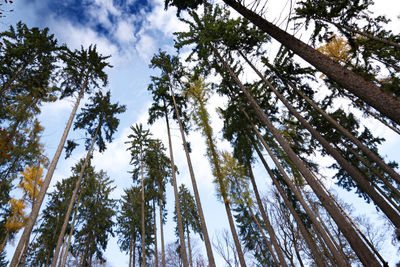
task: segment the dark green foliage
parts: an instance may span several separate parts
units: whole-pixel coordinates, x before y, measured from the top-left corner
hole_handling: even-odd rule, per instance
[[[101,91],[89,98],[90,103],[85,104],[85,108],[82,108],[82,112],[77,115],[77,119],[74,125],[74,130],[79,129],[85,129],[87,137],[86,142],[86,149],[89,149],[90,144],[95,134],[97,127],[100,127],[95,142],[99,148],[99,152],[103,152],[106,148],[105,140],[106,141],[111,143],[113,135],[116,131],[119,124],[119,119],[115,117],[117,115],[126,111],[126,105],[111,104],[111,96],[108,90],[104,96]]]
[[[149,123],[152,124],[158,119],[172,114],[172,116],[176,121],[177,117],[174,108],[172,97],[170,93],[170,87],[176,89],[184,86],[182,78],[188,74],[177,56],[172,56],[163,51],[159,51],[159,53],[153,56],[150,66],[152,68],[157,68],[161,70],[161,76],[151,76],[152,83],[148,87],[148,91],[152,92],[153,99],[153,103],[149,110]],[[188,124],[189,119],[186,111],[187,105],[187,99],[180,94],[174,93],[176,103],[186,134],[189,129]]]
[[[71,249],[72,252],[76,257],[78,254],[83,262],[83,266],[91,266],[92,264],[93,257],[103,262],[105,261],[103,254],[107,246],[108,240],[110,236],[114,236],[113,228],[114,224],[113,218],[116,214],[116,201],[112,199],[110,195],[114,188],[112,185],[113,180],[110,179],[104,171],[96,172],[92,170],[85,179],[81,189],[84,193],[81,198],[81,203],[78,209],[77,222],[78,222],[74,231],[74,242]]]
[[[181,184],[179,188],[178,196],[179,196],[181,214],[182,218],[182,223],[184,230],[189,232],[186,233],[188,236],[190,231],[189,228],[195,233],[199,234],[201,238],[203,238],[200,226],[200,221],[196,204],[194,198],[185,185]],[[176,212],[176,207],[174,213],[174,220],[177,221]],[[175,231],[177,236],[178,234],[177,225]]]
[[[239,234],[244,245],[249,251],[251,251],[258,262],[262,266],[276,266],[273,261],[272,257],[265,243],[262,236],[247,207],[244,203],[237,205],[234,209],[235,213],[234,217],[236,222],[239,229]],[[259,217],[257,221],[262,222]]]
[[[31,244],[28,259],[28,263],[34,266],[45,266],[50,263],[57,243],[57,239],[60,233],[62,225],[67,209],[70,198],[71,198],[73,189],[79,174],[82,162],[82,161],[72,168],[72,176],[57,183],[54,191],[49,194],[49,200],[42,213],[41,222],[34,231],[34,234],[38,236],[35,241]],[[93,169],[89,165],[84,174],[86,178]]]
[[[59,74],[59,76],[63,78],[61,83],[62,93],[61,98],[68,97],[81,89],[81,87],[86,85],[85,92],[89,93],[94,89],[106,86],[108,83],[108,79],[107,74],[103,71],[107,67],[112,67],[106,60],[111,56],[103,56],[98,54],[96,47],[91,45],[86,51],[82,46],[80,50],[71,51],[66,48],[60,56],[60,59],[66,64]]]
[[[131,187],[131,188],[124,190],[124,194],[120,203],[120,210],[117,219],[117,227],[116,232],[118,235],[118,241],[121,251],[129,252],[131,241],[135,244],[136,248],[141,247],[141,201],[141,187]],[[154,233],[152,213],[150,205],[145,204],[145,238],[146,254],[149,255],[152,251],[151,246],[154,242],[153,233]],[[148,197],[146,197],[146,204],[148,201]]]

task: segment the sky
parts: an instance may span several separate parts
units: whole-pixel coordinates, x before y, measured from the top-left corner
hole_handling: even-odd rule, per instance
[[[111,90],[112,101],[127,105],[127,111],[120,116],[120,125],[112,143],[107,145],[108,149],[102,154],[95,152],[93,162],[96,170],[104,169],[114,181],[116,188],[111,196],[117,200],[126,188],[132,186],[132,180],[128,171],[133,168],[129,164],[130,156],[125,143],[131,131],[130,126],[139,123],[147,124],[148,112],[152,99],[147,90],[151,75],[157,75],[157,71],[149,69],[150,58],[161,49],[174,54],[173,39],[173,32],[186,30],[186,25],[176,18],[176,10],[172,8],[165,10],[163,1],[159,0],[140,1],[136,0],[52,0],[14,0],[14,12],[8,13],[0,21],[0,31],[4,31],[10,26],[21,20],[30,27],[48,27],[59,42],[67,44],[70,49],[86,48],[92,44],[96,44],[98,51],[104,55],[111,55],[110,62],[113,67],[107,70],[109,77],[109,84],[106,89]],[[217,232],[223,229],[229,229],[223,205],[217,201],[209,165],[205,155],[204,139],[199,132],[192,131],[188,138],[191,143],[193,152],[191,155],[205,215],[211,238],[215,239]],[[43,139],[47,156],[52,158],[73,105],[73,99],[67,99],[43,106],[40,120],[45,128]],[[376,134],[388,140],[381,146],[381,151],[389,159],[399,159],[400,137],[371,121],[365,122]],[[172,129],[173,144],[177,147],[174,151],[176,163],[179,169],[178,184],[184,183],[191,189],[190,179],[186,166],[186,160],[181,144],[178,126],[173,124]],[[85,153],[82,149],[75,152],[67,161],[61,156],[49,190],[58,181],[71,175],[70,169]],[[111,238],[106,251],[105,256],[110,266],[124,266],[128,264],[128,257],[120,251],[115,238]],[[380,220],[377,216],[371,215],[375,209],[370,205],[362,204],[353,194],[337,188],[333,183],[329,184],[347,201],[357,205],[357,212],[369,214],[372,220]],[[381,0],[375,8],[379,13],[394,18],[399,15],[400,5],[396,0]],[[165,230],[167,242],[175,241],[174,224],[172,219],[173,203],[172,187],[168,187],[167,199],[169,213]],[[231,151],[230,145],[221,139],[222,122],[215,111],[211,115],[214,132],[217,137],[219,149]],[[267,12],[278,26],[285,18],[279,14],[285,5],[276,1],[271,1]],[[157,121],[150,129],[154,136],[161,139],[167,148],[167,139],[164,121]],[[258,183],[265,194],[269,183],[265,172],[257,166],[255,172]],[[390,258],[393,265],[400,258],[388,239],[383,254]],[[210,100],[209,109],[213,110],[225,102],[225,98],[215,95]],[[69,138],[79,139],[85,135],[81,132],[71,132]],[[214,252],[218,266],[223,266],[223,260]],[[8,246],[7,253],[12,255],[14,247]],[[252,79],[254,75],[248,74],[244,79]],[[329,162],[323,162],[327,167]],[[202,249],[200,241],[198,247]]]

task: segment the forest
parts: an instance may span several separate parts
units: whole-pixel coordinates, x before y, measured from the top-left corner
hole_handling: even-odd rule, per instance
[[[288,0],[289,12],[279,25],[268,17],[269,1],[221,0],[166,0],[161,3],[163,12],[174,12],[174,17],[183,27],[173,33],[173,49],[158,46],[144,67],[149,69],[145,86],[125,91],[125,97],[115,97],[109,75],[115,66],[114,55],[102,53],[102,46],[95,42],[74,48],[58,40],[51,27],[31,27],[19,13],[23,7],[6,0],[0,3],[0,194],[0,266],[117,266],[155,266],[159,267],[272,266],[395,266],[400,263],[400,174],[398,165],[400,125],[400,33],[389,26],[393,19],[371,11],[374,4],[371,0]],[[50,134],[45,131],[46,107],[67,104],[67,121],[57,121],[60,134],[54,147],[46,143]],[[108,173],[107,167],[120,159],[118,154],[105,154],[118,145],[129,168]],[[139,108],[129,102],[143,94],[150,97],[144,121],[138,116]],[[121,131],[121,121],[135,113],[125,130]],[[6,22],[11,13],[20,19],[12,25]],[[58,173],[62,162],[74,162],[71,166]],[[388,156],[384,149],[385,145],[394,151]],[[122,184],[117,176],[128,177]],[[98,159],[99,155],[108,155],[109,159]],[[206,165],[201,164],[199,158],[206,159]],[[110,251],[111,242],[118,249]],[[212,185],[205,188],[207,178]]]

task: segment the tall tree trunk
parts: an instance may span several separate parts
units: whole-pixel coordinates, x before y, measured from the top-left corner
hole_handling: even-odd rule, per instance
[[[141,234],[142,254],[142,266],[145,267],[146,265],[146,259],[145,240],[145,203],[144,184],[144,175],[143,168],[142,147],[140,153],[141,173]]]
[[[334,22],[327,19],[317,18],[314,19],[326,22],[331,24],[335,26],[339,29],[344,29],[352,33],[361,35],[375,41],[380,42],[387,45],[392,46],[398,49],[400,49],[400,44],[394,42],[365,32],[361,31],[356,28]]]
[[[132,241],[133,241],[132,235],[130,235],[130,239],[129,250],[129,267],[130,267],[134,266],[132,264],[132,251],[133,245]]]
[[[290,49],[299,56],[325,74],[331,79],[355,95],[387,117],[400,124],[400,99],[385,91],[371,82],[367,81],[357,74],[345,68],[313,48],[269,22],[257,14],[248,9],[236,0],[224,0],[224,2],[233,8],[250,21],[286,47]]]
[[[348,162],[335,148],[331,146],[329,142],[305,120],[296,110],[276,89],[248,60],[243,56],[247,61],[253,68],[260,78],[264,81],[277,97],[298,120],[312,135],[337,162],[341,165],[343,169],[347,171],[350,175],[357,183],[362,190],[369,195],[376,205],[381,208],[381,209],[397,228],[400,228],[400,216],[382,197],[370,184],[362,173]],[[340,127],[341,131],[348,133],[348,138],[353,137],[353,142],[357,142],[357,145],[361,146],[360,149],[363,146],[361,142],[349,133],[343,127]],[[336,126],[340,125],[333,119],[329,121],[332,123],[336,122]],[[370,152],[371,157],[373,153],[364,147],[366,152]],[[380,160],[375,154],[375,160]]]
[[[191,248],[190,238],[190,234],[188,226],[188,224],[186,224],[186,228],[187,238],[188,246],[189,262],[190,267],[193,267],[192,253]]]
[[[153,212],[154,224],[154,228],[155,244],[155,267],[158,267],[159,260],[158,259],[158,255],[157,238],[157,233],[156,218],[155,203],[153,199]]]
[[[339,228],[343,233],[358,256],[363,264],[367,266],[378,266],[379,263],[354,230],[320,186],[315,180],[311,172],[307,168],[303,161],[301,160],[291,148],[288,142],[283,138],[279,132],[273,125],[269,118],[265,114],[254,99],[243,85],[235,74],[216,49],[214,48],[213,50],[242,91],[252,106],[256,114],[276,139],[291,160],[296,166],[318,197],[323,205],[327,210],[335,221]]]
[[[42,204],[53,175],[60,156],[70,129],[81,99],[82,98],[87,85],[88,79],[86,78],[84,82],[68,121],[62,137],[59,144],[56,152],[54,156],[40,190],[37,200],[33,206],[31,213],[28,219],[23,232],[21,236],[18,244],[16,248],[11,262],[9,267],[17,267],[18,263],[19,256],[21,255],[23,246],[29,238],[33,228],[38,216],[40,208]]]
[[[324,222],[323,218],[321,217],[317,207],[314,204],[308,196],[307,194],[301,186],[297,186],[297,187],[302,193],[306,198],[312,209],[318,218],[320,222],[326,233],[327,233],[337,249],[343,258],[349,263],[348,258],[344,253],[344,252],[341,247],[337,243],[335,239],[331,234],[328,228]]]
[[[161,243],[161,249],[162,263],[162,267],[164,267],[166,266],[165,257],[164,237],[163,226],[162,206],[162,201],[160,197],[159,202],[159,209],[160,225]]]
[[[225,185],[223,181],[223,174],[221,170],[220,161],[217,150],[216,146],[215,146],[211,127],[207,119],[203,119],[199,119],[202,120],[202,126],[206,141],[209,157],[210,162],[214,167],[213,173],[217,181],[220,188],[220,193],[222,196],[227,214],[231,232],[233,237],[234,242],[238,255],[240,264],[242,267],[246,266],[243,253],[240,242],[238,237],[230,207],[230,201],[227,194],[227,190]],[[206,118],[208,114],[206,110],[204,101],[201,99],[197,99],[199,103],[198,111],[205,115]]]
[[[190,155],[189,150],[187,144],[186,137],[183,129],[183,125],[181,119],[176,103],[172,86],[170,89],[173,102],[174,106],[175,113],[177,117],[178,122],[182,140],[185,152],[188,167],[190,175],[195,199],[200,221],[200,225],[203,236],[207,254],[208,259],[210,267],[216,267],[210,240],[208,233],[207,226],[205,220],[201,202],[198,190],[194,172]]]
[[[0,253],[2,253],[7,242],[8,236],[9,236],[9,232],[7,229],[6,234],[3,239],[1,244],[0,245]]]
[[[316,179],[321,186],[327,193],[329,196],[335,203],[341,211],[343,214],[349,221],[357,231],[363,239],[368,245],[378,258],[379,258],[383,265],[388,267],[388,261],[387,263],[376,249],[375,247],[364,234],[354,221],[351,218],[340,204],[336,199],[329,191],[319,179]]]
[[[63,258],[66,253],[65,247],[66,249],[66,244],[68,241],[68,236],[65,236],[63,241],[59,256],[58,266],[62,266],[62,262]]]
[[[397,228],[400,228],[400,216],[383,198],[379,193],[375,191],[374,187],[370,184],[364,175],[356,168],[349,163],[328,141],[305,120],[284,97],[269,83],[271,89],[275,94],[289,110],[300,122],[311,134],[337,162],[341,165],[343,169],[347,171],[350,176],[356,181],[358,185],[374,202],[386,215],[392,222]]]
[[[172,143],[170,131],[168,116],[169,115],[165,114],[167,127],[167,130],[169,145],[171,164],[173,188],[174,188],[175,205],[177,213],[178,229],[180,243],[181,249],[181,254],[184,267],[188,267],[188,262],[184,237],[182,220],[181,216],[179,199],[178,192],[176,177],[175,166],[173,152],[172,147]]]
[[[300,232],[304,239],[312,254],[316,264],[320,267],[326,266],[326,262],[321,256],[320,252],[317,247],[315,242],[296,211],[289,200],[281,186],[265,160],[262,154],[257,145],[253,145],[261,161],[268,173],[273,183],[278,190],[287,208],[288,208],[296,222]]]
[[[91,145],[86,155],[86,157],[82,166],[81,169],[79,177],[75,185],[69,204],[64,220],[62,228],[58,238],[57,244],[52,261],[51,266],[51,267],[55,267],[56,265],[60,250],[61,246],[66,230],[72,210],[76,201],[78,191],[82,182],[86,166],[87,166],[89,160],[92,153],[96,138],[101,127],[101,123],[100,121],[93,137]]]
[[[365,154],[365,155],[378,164],[379,168],[380,167],[399,183],[400,183],[400,175],[396,172],[389,166],[377,155],[373,152],[367,147],[357,138],[346,129],[342,126],[333,118],[323,110],[314,102],[309,98],[302,92],[291,82],[286,80],[292,89],[311,105],[315,109],[328,121],[337,129],[347,138],[359,147]],[[279,94],[278,98],[283,98],[276,89],[254,65],[250,61],[240,50],[239,52],[240,54],[251,67],[264,82],[275,94]],[[285,81],[282,77],[280,78]]]
[[[281,249],[277,241],[276,237],[275,232],[267,215],[265,211],[264,206],[262,203],[261,197],[260,197],[257,185],[255,181],[254,175],[252,170],[251,163],[249,162],[247,167],[250,179],[256,199],[258,207],[265,224],[270,237],[271,242],[274,247],[279,260],[278,264],[282,265],[283,267],[287,267],[287,264]]]
[[[136,258],[136,254],[135,249],[136,251],[136,238],[133,243],[133,253],[132,266],[134,267],[135,265]]]
[[[80,199],[82,195],[82,191],[79,196],[77,201],[76,202],[77,204],[74,213],[73,219],[71,223],[71,227],[70,232],[68,238],[67,244],[63,257],[62,264],[59,266],[63,267],[65,266],[67,259],[69,249],[72,237],[75,224],[78,211],[79,203],[80,203]]]
[[[314,108],[328,121],[336,128],[347,138],[351,141],[368,157],[375,162],[376,162],[379,167],[390,175],[394,179],[400,184],[400,175],[396,172],[389,166],[376,154],[367,147],[357,138],[346,129],[342,126],[333,118],[323,110],[315,103],[303,93],[294,85],[290,81],[289,84],[293,90],[297,93],[303,98]]]

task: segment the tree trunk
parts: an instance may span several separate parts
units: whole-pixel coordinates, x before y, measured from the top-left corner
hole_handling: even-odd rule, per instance
[[[317,181],[321,186],[327,193],[329,196],[335,203],[344,215],[354,227],[363,239],[368,245],[375,254],[381,261],[383,265],[388,267],[388,261],[387,263],[376,249],[375,247],[368,239],[359,228],[356,223],[355,223],[336,199],[327,189],[322,182],[321,182],[317,179],[316,178]]]
[[[186,251],[186,247],[184,237],[182,220],[181,215],[179,199],[178,192],[176,177],[175,167],[172,146],[172,142],[171,138],[170,131],[168,116],[169,115],[165,114],[166,118],[167,130],[169,145],[171,163],[173,188],[174,188],[175,205],[177,213],[178,229],[180,244],[181,250],[181,254],[184,267],[188,267],[188,261]]]
[[[290,49],[299,56],[325,74],[331,79],[355,95],[387,117],[400,124],[400,99],[385,91],[371,82],[367,81],[357,74],[343,67],[318,51],[264,19],[262,17],[248,9],[236,0],[224,0],[224,2],[233,8],[239,13],[279,42],[286,47]]]
[[[186,226],[187,239],[188,243],[188,249],[189,259],[189,263],[190,267],[193,267],[192,253],[191,249],[190,238],[190,234],[188,226],[188,223]]]
[[[295,92],[299,94],[302,97],[314,108],[328,121],[336,128],[347,138],[355,144],[359,148],[360,148],[363,153],[372,160],[377,163],[377,165],[390,175],[394,179],[400,184],[400,175],[396,172],[389,166],[377,155],[373,152],[367,147],[357,138],[346,129],[342,126],[334,119],[309,98],[298,89],[290,81],[289,84]],[[265,76],[260,75],[263,77]]]
[[[321,256],[320,252],[317,247],[315,242],[306,228],[303,222],[296,211],[293,207],[286,195],[284,191],[278,181],[277,181],[275,176],[269,167],[257,145],[254,146],[258,155],[269,175],[273,183],[278,190],[286,206],[290,211],[297,224],[298,227],[313,256],[316,264],[320,267],[326,266],[326,262]]]
[[[202,122],[202,126],[206,140],[207,148],[211,164],[214,165],[214,169],[213,173],[218,183],[220,188],[220,192],[223,198],[224,204],[227,214],[231,232],[233,237],[235,246],[237,251],[240,263],[242,267],[246,266],[240,242],[236,231],[234,222],[231,211],[230,205],[230,201],[228,198],[227,191],[225,185],[223,181],[223,176],[220,165],[220,161],[217,150],[215,146],[211,127],[208,120],[204,119]],[[201,99],[197,99],[199,102],[199,106],[198,108],[202,114],[208,115],[205,107],[205,103]]]
[[[78,191],[82,182],[86,166],[87,166],[89,160],[92,153],[96,138],[101,127],[101,123],[100,121],[93,137],[91,145],[88,151],[83,165],[82,165],[79,177],[75,185],[69,204],[64,220],[62,228],[58,238],[57,244],[52,261],[51,266],[51,267],[55,267],[56,266],[61,246],[66,230],[72,210],[76,201]]]
[[[159,260],[158,259],[158,255],[157,238],[157,230],[156,221],[156,217],[155,204],[153,199],[153,212],[154,224],[154,228],[155,244],[155,267],[158,267]]]
[[[0,254],[2,253],[7,242],[8,237],[9,235],[9,231],[7,230],[3,240],[1,244],[0,245]]]
[[[130,238],[129,251],[129,267],[132,267],[132,255],[133,241],[132,243],[133,239],[131,234]]]
[[[86,77],[73,109],[71,113],[67,124],[62,137],[59,144],[56,152],[51,163],[39,193],[37,200],[33,206],[31,213],[28,219],[15,251],[11,262],[9,267],[15,267],[19,264],[18,259],[22,252],[22,248],[26,241],[28,240],[38,216],[40,208],[42,204],[53,175],[57,164],[65,143],[68,134],[70,129],[81,99],[82,98],[87,85],[88,81]]]
[[[289,110],[300,122],[324,148],[350,175],[357,183],[359,187],[363,190],[386,215],[392,222],[397,228],[400,228],[400,216],[383,198],[370,184],[362,173],[358,169],[353,166],[335,149],[330,144],[327,140],[306,121],[293,107],[271,84],[270,88]]]
[[[271,242],[275,249],[277,256],[278,254],[279,262],[276,263],[284,267],[288,267],[281,249],[277,242],[275,232],[265,211],[264,206],[262,203],[261,197],[260,197],[257,185],[255,181],[254,175],[252,170],[251,163],[248,163],[248,171],[251,183],[252,183],[254,193],[256,197],[257,204],[265,224],[270,237]]]
[[[160,225],[161,243],[161,249],[162,263],[162,267],[164,267],[166,266],[165,257],[164,237],[163,226],[162,206],[162,201],[163,200],[159,199],[159,207]]]
[[[240,81],[229,66],[214,47],[214,51],[219,59],[223,64],[242,91],[247,99],[248,99],[256,114],[267,127],[276,139],[291,160],[296,166],[318,197],[323,205],[327,210],[335,221],[339,228],[343,233],[358,256],[363,264],[367,266],[378,266],[378,262],[374,256],[365,245],[350,224],[346,221],[344,217],[315,180],[311,172],[307,168],[304,163],[295,153],[287,142],[273,125],[269,118],[265,114],[254,99]]]
[[[174,92],[171,86],[171,94],[173,101],[175,112],[178,122],[180,130],[182,140],[184,148],[190,175],[195,199],[200,221],[201,230],[203,235],[209,264],[210,267],[216,267],[210,240],[208,233],[207,226],[205,220],[201,202],[198,190],[194,172],[189,151],[184,131],[183,126],[177,106],[175,101]]]
[[[133,243],[133,253],[132,266],[134,267],[135,265],[136,258],[136,254],[135,249],[136,251],[136,238]]]
[[[375,41],[380,42],[387,45],[392,46],[398,49],[400,49],[400,44],[394,42],[386,39],[381,38],[377,36],[361,31],[356,28],[351,27],[337,23],[334,22],[329,20],[320,18],[316,18],[315,20],[318,20],[326,22],[331,24],[335,26],[339,29],[341,28],[353,33],[361,35]]]
[[[76,206],[72,222],[71,223],[71,227],[70,232],[68,238],[67,245],[63,256],[63,260],[61,265],[59,266],[63,267],[65,266],[67,259],[69,249],[73,233],[74,225],[75,227],[76,218],[80,201],[81,195],[82,197],[82,192],[81,192],[78,198],[77,202],[77,206]]]
[[[142,254],[142,266],[145,267],[146,265],[146,260],[145,241],[145,203],[144,184],[144,179],[143,166],[142,151],[142,147],[140,153],[141,173],[141,234]]]

